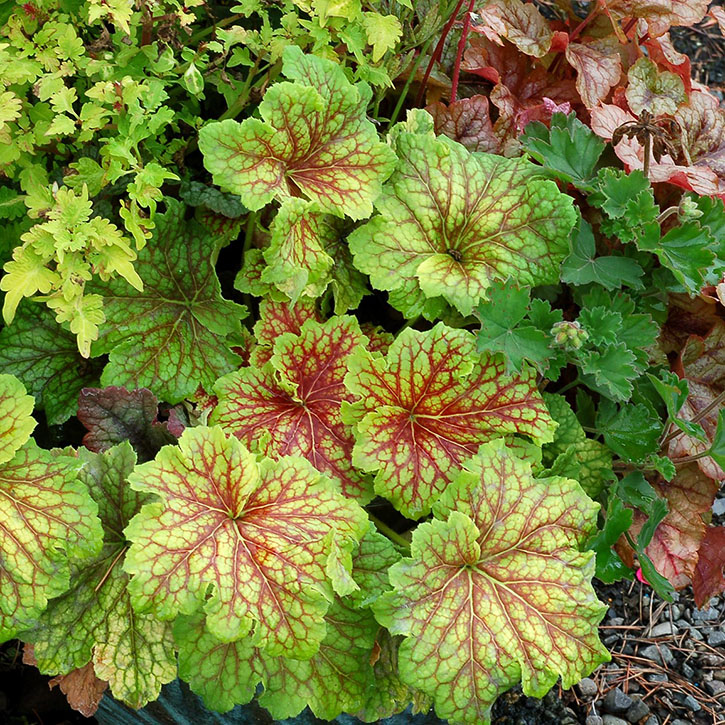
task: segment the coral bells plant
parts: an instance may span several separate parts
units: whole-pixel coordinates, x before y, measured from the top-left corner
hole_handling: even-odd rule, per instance
[[[610,657],[596,630],[606,610],[592,585],[640,578],[664,598],[690,585],[699,606],[724,590],[725,534],[710,513],[725,474],[725,117],[717,96],[691,77],[691,62],[669,40],[670,27],[723,22],[723,12],[704,1],[537,3],[524,0],[224,3],[119,0],[84,2],[0,3],[0,289],[4,294],[0,358],[0,639],[22,641],[25,660],[60,683],[72,706],[90,717],[105,697],[141,709],[178,677],[211,709],[222,713],[254,701],[277,721],[308,709],[326,721],[345,713],[373,723],[412,708],[457,723],[486,724],[497,696],[515,686],[539,698],[558,682],[567,689]]]

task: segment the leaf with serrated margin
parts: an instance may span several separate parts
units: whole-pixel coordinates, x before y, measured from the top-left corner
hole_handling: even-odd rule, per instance
[[[321,321],[315,302],[304,298],[294,304],[287,302],[280,302],[265,298],[260,301],[258,319],[254,326],[254,333],[257,344],[253,352],[252,362],[255,367],[261,367],[270,360],[276,339],[285,333],[292,333],[299,336],[303,323],[310,319]]]
[[[379,140],[376,129],[364,115],[371,93],[367,86],[350,84],[341,66],[330,60],[303,54],[299,47],[290,44],[283,52],[283,74],[293,82],[279,82],[269,88],[259,106],[260,119],[252,118],[239,123],[231,119],[207,124],[199,133],[199,146],[204,156],[204,163],[218,185],[241,196],[242,203],[256,211],[275,198],[282,200],[301,194],[319,205],[322,210],[340,216],[346,215],[358,220],[372,214],[372,202],[379,193],[381,184],[393,170],[395,159],[392,150]]]
[[[635,366],[636,357],[623,342],[615,345],[609,345],[580,354],[582,372],[591,377],[589,385],[613,400],[626,401],[631,397],[633,389],[632,380],[639,376],[638,370]]]
[[[679,412],[678,417],[688,422],[702,415],[698,422],[704,431],[706,440],[703,441],[683,433],[672,439],[669,445],[668,454],[670,458],[676,459],[705,452],[710,448],[711,443],[715,438],[718,422],[718,413],[723,407],[722,403],[717,404],[718,396],[725,393],[725,324],[719,319],[711,332],[704,338],[694,335],[690,336],[683,348],[675,368],[679,375],[687,379],[689,387],[689,396]],[[719,465],[710,456],[698,459],[697,464],[706,475],[713,479],[721,481],[725,479],[725,469]]]
[[[186,428],[176,447],[164,447],[153,461],[139,466],[129,479],[133,489],[159,495],[160,502],[145,505],[124,530],[128,539],[133,542],[123,566],[133,577],[128,588],[137,611],[153,610],[160,619],[172,619],[178,614],[190,614],[203,606],[207,627],[218,638],[230,641],[246,636],[254,626],[253,643],[273,655],[308,657],[315,653],[324,635],[324,616],[328,606],[325,566],[334,540],[360,539],[366,530],[365,514],[357,504],[337,493],[331,483],[302,458],[289,456],[276,461],[265,459],[258,461],[241,443],[218,427]]]
[[[480,355],[475,352],[475,337],[466,330],[452,329],[439,322],[431,331],[421,332],[408,328],[398,336],[385,357],[374,357],[362,349],[350,358],[350,372],[344,381],[348,390],[359,398],[349,411],[350,419],[356,421],[353,463],[365,471],[377,471],[374,488],[409,518],[418,518],[428,513],[433,503],[446,487],[463,461],[476,452],[481,443],[508,433],[520,433],[542,443],[552,440],[556,426],[537,390],[535,372],[529,368],[519,376],[504,376],[505,363],[500,356]]]
[[[432,116],[436,135],[444,135],[460,143],[470,151],[477,151],[493,153],[500,153],[502,149],[502,142],[494,132],[490,116],[488,97],[482,95],[475,95],[469,98],[461,99],[447,105],[437,102],[427,106],[425,110]]]
[[[349,242],[357,268],[370,275],[373,286],[382,290],[400,290],[411,284],[429,298],[441,296],[464,315],[469,315],[478,303],[483,300],[492,281],[514,277],[522,287],[558,282],[560,265],[568,250],[568,236],[576,220],[570,197],[560,193],[553,181],[534,178],[536,167],[526,161],[479,153],[469,153],[464,147],[444,137],[402,131],[395,136],[400,163],[375,205],[380,214],[351,234]]]
[[[167,424],[158,421],[158,400],[148,389],[127,390],[122,387],[107,387],[102,389],[84,387],[79,396],[77,417],[88,431],[83,438],[83,445],[91,451],[102,452],[121,442],[128,440],[142,462],[152,459],[162,446],[176,442],[176,438],[169,430]]]
[[[11,638],[20,630],[30,627],[52,597],[57,597],[67,590],[69,583],[69,559],[83,559],[96,555],[101,546],[102,534],[96,505],[77,476],[82,464],[77,459],[42,450],[31,439],[21,447],[12,459],[0,465],[0,642]]]
[[[448,487],[434,507],[434,520],[420,525],[413,534],[411,557],[392,567],[390,575],[395,591],[382,596],[373,607],[379,620],[394,634],[407,635],[399,653],[401,678],[433,696],[437,714],[451,722],[489,725],[491,706],[499,694],[521,681],[524,693],[541,697],[561,676],[563,688],[568,688],[610,656],[598,640],[596,627],[607,607],[599,602],[589,580],[594,573],[594,553],[579,551],[595,528],[598,505],[591,501],[575,482],[562,478],[533,479],[529,464],[514,457],[501,439],[484,445]]]
[[[576,87],[585,106],[589,109],[596,107],[608,96],[610,89],[616,85],[620,79],[622,70],[618,43],[615,38],[614,43],[596,40],[585,43],[568,43],[565,52],[566,58],[569,63],[577,72]]]
[[[84,359],[78,353],[76,337],[57,323],[54,316],[46,306],[28,302],[22,302],[12,324],[0,330],[0,368],[20,379],[44,410],[49,424],[56,425],[64,422],[76,412],[78,393],[82,387],[97,384],[103,365],[101,361]]]
[[[659,71],[656,64],[648,58],[642,56],[628,70],[628,82],[625,94],[629,107],[633,113],[639,116],[645,110],[655,116],[674,114],[680,104],[686,100],[685,88],[682,79],[674,73],[667,71]]]
[[[124,442],[100,454],[81,449],[78,456],[83,466],[79,475],[97,504],[104,534],[103,548],[93,559],[71,566],[70,590],[52,601],[27,636],[34,643],[37,665],[42,673],[64,675],[91,662],[98,677],[109,682],[112,695],[135,709],[157,698],[162,685],[176,678],[176,663],[170,626],[151,615],[138,613],[133,610],[128,590],[129,577],[122,569],[123,558],[128,548],[122,530],[150,497],[131,490],[126,480],[134,469],[136,457],[129,443]]]
[[[354,398],[345,388],[343,381],[348,369],[349,358],[367,342],[353,317],[333,317],[323,324],[311,319],[303,324],[299,335],[286,333],[277,338],[270,362],[262,367],[241,369],[220,379],[214,386],[219,402],[210,419],[251,447],[272,458],[289,455],[303,456],[316,468],[334,480],[345,495],[367,503],[373,495],[366,477],[353,467],[351,459],[354,440],[351,428],[342,421],[341,408],[344,401],[350,401]]]
[[[0,377],[0,464],[10,461],[21,447],[28,441],[36,425],[32,415],[34,400],[32,396],[26,394],[26,390],[23,384],[15,376],[3,373]]]
[[[693,591],[696,605],[701,608],[708,602],[711,597],[717,596],[725,590],[725,526],[708,527],[701,544],[696,567],[692,579]]]
[[[361,541],[359,549],[353,558],[352,576],[358,587],[346,600],[351,602],[358,607],[368,607],[384,592],[390,588],[388,576],[388,569],[400,560],[401,556],[392,543],[387,537],[379,533],[371,523],[365,535]]]
[[[522,53],[539,58],[543,56],[549,51],[553,38],[553,34],[548,22],[540,13],[535,5],[516,0],[491,0],[480,10],[481,22],[477,27],[483,31],[486,35],[502,45],[501,38],[505,38],[516,46]]]
[[[154,236],[138,254],[135,267],[144,284],[144,292],[136,291],[122,279],[94,285],[93,291],[103,296],[103,306],[107,320],[94,347],[94,354],[109,353],[110,358],[101,378],[102,385],[121,385],[130,389],[146,387],[165,402],[176,403],[193,394],[199,385],[209,390],[217,378],[239,365],[241,359],[231,351],[227,338],[240,332],[240,319],[246,315],[245,308],[222,298],[214,267],[221,247],[229,240],[225,236],[212,234],[208,228],[194,220],[185,221],[183,206],[167,198],[168,212],[155,217]]]

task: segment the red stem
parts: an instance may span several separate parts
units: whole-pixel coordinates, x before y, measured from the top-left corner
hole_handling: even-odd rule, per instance
[[[456,59],[453,71],[451,91],[450,102],[453,103],[456,99],[461,63],[466,42],[470,27],[471,17],[475,0],[470,0],[467,11],[465,15],[461,36],[458,45]]]
[[[570,42],[577,38],[583,29],[598,15],[600,10],[597,2],[592,9],[585,19],[583,19],[580,23],[572,32],[569,39]]]
[[[449,19],[444,27],[440,38],[432,54],[423,78],[416,98],[415,105],[419,106],[423,99],[425,93],[425,89],[434,64],[440,57],[446,38],[456,19],[464,0],[459,0]]]

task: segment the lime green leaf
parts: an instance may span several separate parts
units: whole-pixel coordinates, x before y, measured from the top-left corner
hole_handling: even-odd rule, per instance
[[[414,282],[428,298],[441,296],[466,316],[483,300],[492,281],[513,277],[522,287],[558,282],[560,265],[568,249],[568,235],[576,219],[569,197],[560,193],[553,181],[534,178],[535,167],[525,161],[481,153],[473,153],[444,137],[400,131],[396,136],[397,151],[401,160],[376,205],[381,214],[350,235],[349,239],[356,266],[370,276],[374,287],[384,290],[397,290]]]
[[[577,285],[583,285],[594,282],[599,284],[609,290],[618,289],[625,285],[638,289],[642,288],[641,278],[644,272],[641,266],[634,260],[626,257],[610,255],[597,257],[594,237],[591,226],[587,221],[581,219],[577,230],[571,236],[571,254],[563,261],[561,276],[562,281]]]
[[[365,12],[362,16],[362,24],[365,30],[369,44],[372,45],[373,50],[372,55],[372,62],[376,63],[384,56],[387,51],[394,49],[398,41],[402,35],[402,28],[399,19],[394,15],[389,15],[385,16],[375,12]]]
[[[0,464],[10,461],[21,447],[27,442],[36,425],[32,415],[35,400],[31,396],[26,394],[26,389],[19,379],[10,374],[1,374],[0,379]]]
[[[289,455],[302,456],[337,483],[344,494],[367,503],[373,496],[365,476],[353,467],[351,459],[354,442],[352,431],[342,422],[341,409],[342,403],[353,399],[343,383],[351,356],[365,344],[366,340],[353,317],[335,317],[323,323],[308,319],[301,327],[300,334],[286,333],[277,338],[270,363],[264,366],[243,368],[220,379],[214,387],[220,401],[210,419],[241,440],[248,446],[274,458]]]
[[[394,168],[394,155],[386,145],[380,142],[373,124],[364,117],[370,94],[369,88],[352,85],[346,78],[343,69],[332,61],[313,56],[305,56],[296,45],[285,47],[283,74],[293,82],[281,82],[270,87],[259,106],[261,119],[248,119],[241,124],[231,119],[208,124],[200,131],[199,142],[205,165],[222,188],[239,194],[246,207],[257,210],[275,198],[281,200],[294,195],[296,190],[317,203],[323,211],[356,219],[371,215],[373,199],[379,194],[381,184]]]
[[[128,590],[129,577],[121,567],[127,546],[121,530],[150,497],[131,491],[126,480],[133,470],[136,458],[129,443],[125,442],[100,455],[81,449],[78,456],[83,464],[80,475],[97,505],[104,533],[103,548],[97,556],[79,566],[71,566],[70,591],[52,601],[28,635],[35,644],[35,653],[39,669],[46,674],[65,674],[92,661],[96,676],[109,682],[112,695],[135,709],[157,698],[162,685],[176,678],[176,663],[170,626],[147,614],[136,613],[132,608]]]
[[[371,522],[368,530],[360,543],[360,547],[353,560],[352,576],[358,587],[345,601],[350,601],[357,607],[368,607],[381,595],[390,588],[388,573],[389,568],[400,560],[401,556],[387,537],[379,533]]]
[[[229,641],[246,636],[254,626],[253,643],[273,655],[310,657],[324,637],[324,616],[327,609],[325,565],[334,539],[361,538],[366,528],[364,512],[353,502],[342,497],[306,460],[296,457],[258,461],[238,440],[226,436],[220,427],[186,428],[177,446],[165,446],[153,461],[139,466],[128,479],[135,490],[158,494],[160,502],[145,505],[124,530],[132,544],[123,567],[134,576],[128,587],[136,610],[153,610],[162,619],[173,619],[178,613],[191,614],[203,605],[208,629],[217,637]]]
[[[49,599],[65,592],[69,584],[69,558],[80,559],[94,556],[100,549],[102,536],[96,505],[77,476],[82,464],[77,459],[42,450],[31,440],[25,443],[10,460],[0,464],[0,549],[2,553],[2,566],[0,570],[0,642],[13,637],[17,631],[29,627],[45,608]],[[14,380],[11,376],[0,376],[0,384],[8,391],[7,379]],[[2,408],[8,408],[8,398],[2,394]],[[22,398],[19,402],[21,406],[27,405]],[[10,414],[18,408],[9,408]]]
[[[214,235],[197,221],[184,221],[184,207],[167,199],[168,212],[156,216],[154,237],[140,252],[135,266],[144,282],[144,293],[139,293],[120,279],[92,288],[103,296],[107,320],[93,349],[94,354],[109,353],[110,357],[101,379],[103,385],[120,385],[130,389],[147,387],[166,402],[175,403],[192,394],[199,385],[209,390],[215,380],[238,365],[241,360],[231,350],[225,338],[240,331],[239,319],[244,316],[245,308],[222,299],[214,268],[220,248],[227,240],[222,236]]]
[[[518,432],[540,442],[552,441],[555,426],[537,390],[535,372],[529,368],[520,376],[506,376],[502,357],[475,354],[475,337],[467,331],[452,329],[439,322],[431,331],[421,333],[409,328],[403,331],[392,344],[385,357],[375,356],[359,349],[351,358],[345,384],[359,399],[348,412],[356,423],[353,462],[365,471],[377,471],[375,491],[386,497],[409,518],[418,518],[428,513],[463,461],[478,450],[481,443],[503,434]]]
[[[595,530],[597,507],[574,482],[562,478],[534,479],[528,464],[514,457],[500,440],[484,445],[452,482],[434,508],[433,521],[419,525],[413,535],[410,558],[391,568],[393,592],[383,595],[373,607],[380,621],[394,633],[408,636],[400,650],[400,673],[404,680],[433,696],[437,714],[455,723],[490,724],[490,708],[498,695],[521,681],[525,694],[541,696],[560,678],[567,689],[609,656],[597,638],[596,627],[607,609],[597,599],[589,580],[594,573],[593,552],[580,553],[580,548]]]
[[[476,313],[481,321],[481,328],[477,337],[477,350],[502,353],[510,370],[521,372],[524,360],[531,362],[538,368],[545,370],[548,366],[548,359],[557,353],[549,348],[552,337],[531,324],[522,324],[528,310],[530,299],[530,290],[524,288],[520,289],[512,282],[503,283],[494,282],[489,289],[487,302],[480,303]]]
[[[674,114],[680,104],[686,101],[686,94],[684,84],[680,76],[669,71],[659,71],[655,62],[645,57],[641,57],[629,68],[627,89],[625,93],[628,105],[633,113],[638,116],[645,110],[655,116]]]
[[[581,187],[589,186],[596,165],[604,149],[606,144],[573,114],[566,115],[557,112],[551,116],[550,127],[538,121],[527,124],[521,139],[523,146],[534,159],[553,172],[557,177]]]
[[[85,360],[79,355],[75,336],[57,324],[52,314],[42,305],[26,302],[21,305],[13,323],[0,331],[0,368],[16,376],[22,381],[44,410],[49,424],[54,425],[62,423],[76,412],[79,392],[84,387],[97,384],[103,364],[96,360]]]

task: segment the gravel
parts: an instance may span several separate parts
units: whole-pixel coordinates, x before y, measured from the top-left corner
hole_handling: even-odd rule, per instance
[[[627,720],[631,723],[638,723],[650,714],[650,707],[638,697],[629,708],[627,711],[626,716]]]
[[[674,659],[672,652],[668,646],[664,644],[652,644],[639,651],[640,656],[663,665],[668,665],[672,663]]]
[[[599,689],[597,684],[592,678],[585,678],[579,682],[577,686],[579,693],[584,699],[593,699],[598,693]]]

